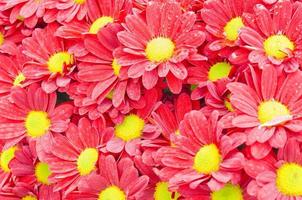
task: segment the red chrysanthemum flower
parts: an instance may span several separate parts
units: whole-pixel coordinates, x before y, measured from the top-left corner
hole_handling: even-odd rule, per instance
[[[209,44],[209,49],[213,51],[218,51],[225,47],[233,47],[239,45],[239,32],[241,28],[245,26],[244,18],[242,17],[245,12],[251,11],[257,0],[246,1],[240,0],[210,0],[205,2],[203,7],[201,10],[201,14],[202,18],[206,24],[205,29],[210,33],[216,37],[212,42],[211,40]]]
[[[82,38],[86,33],[93,34],[98,34],[96,33],[108,24],[116,22],[119,23],[123,22],[125,17],[131,10],[132,6],[132,2],[129,0],[98,0],[90,1],[92,0],[87,0],[86,5],[87,3],[88,11],[87,15],[88,19],[84,21],[73,20],[69,23],[65,23],[57,30],[56,34],[61,37],[66,38]],[[76,0],[79,1],[84,1],[82,0]]]
[[[160,170],[159,175],[169,180],[170,187],[173,189],[186,185],[193,189],[197,188],[201,183],[205,183],[213,190],[220,188],[226,183],[238,184],[240,177],[240,170],[242,169],[244,161],[244,155],[235,149],[245,141],[238,138],[242,138],[242,134],[238,133],[231,135],[222,135],[222,130],[221,125],[218,120],[218,112],[213,112],[211,116],[207,119],[201,111],[190,111],[185,117],[180,126],[180,135],[176,136],[171,135],[171,140],[175,147],[163,147],[158,152],[158,156],[160,157],[164,167]]]
[[[253,63],[258,63],[259,67],[263,68],[267,63],[271,63],[279,67],[286,72],[292,72],[297,70],[302,62],[301,56],[302,52],[301,34],[302,32],[301,25],[302,27],[302,6],[301,2],[292,2],[288,0],[278,1],[272,8],[273,12],[270,12],[264,5],[258,4],[255,7],[255,16],[251,16],[247,18],[249,26],[241,29],[240,38],[247,44],[245,47],[251,50],[249,57],[249,61]]]
[[[123,158],[118,161],[111,155],[107,156],[101,156],[99,162],[99,174],[92,174],[84,178],[80,183],[78,187],[80,192],[71,195],[66,199],[77,199],[88,200],[92,199],[105,200],[135,200],[138,195],[144,190],[148,184],[149,178],[145,175],[140,176],[137,169],[135,167],[133,161],[129,158]]]
[[[19,150],[15,154],[15,158],[11,161],[9,165],[13,174],[18,178],[17,186],[20,187],[25,185],[28,187],[30,184],[34,187],[38,187],[37,199],[43,199],[56,200],[61,198],[60,192],[53,192],[53,185],[48,179],[51,174],[51,172],[47,163],[38,160],[34,142],[28,146],[24,146]]]
[[[16,55],[17,53],[16,48],[17,50],[17,44],[20,43],[25,36],[21,33],[20,28],[13,27],[9,28],[3,28],[7,26],[7,24],[5,24],[0,26],[0,53],[6,53],[10,55]]]
[[[274,162],[274,167],[268,166],[262,166],[266,164],[262,161],[253,163],[256,165],[249,167],[257,169],[260,168],[266,169],[259,172],[255,178],[255,180],[250,182],[247,190],[249,194],[255,196],[259,200],[300,200],[302,195],[302,152],[301,145],[294,139],[289,139],[285,147],[278,152],[278,161]]]
[[[87,0],[51,0],[55,3],[52,4],[55,4],[55,9],[53,10],[57,11],[57,21],[62,23],[63,22],[69,22],[73,20],[83,20],[87,15],[87,9],[88,11],[87,4],[88,4]]]
[[[28,89],[19,88],[12,91],[9,99],[3,97],[0,101],[0,115],[1,119],[0,128],[0,139],[7,141],[6,145],[9,147],[16,144],[24,138],[40,140],[44,145],[48,146],[50,137],[52,132],[62,132],[66,130],[71,116],[73,107],[68,104],[63,104],[56,107],[56,94],[54,93],[47,95],[37,84],[31,84]]]
[[[57,24],[49,24],[46,28],[42,29],[37,28],[33,32],[32,37],[25,38],[22,42],[24,49],[23,53],[34,60],[26,63],[23,70],[24,76],[31,80],[43,80],[41,85],[44,91],[48,93],[54,92],[58,88],[66,90],[71,80],[70,74],[75,67],[75,60],[73,55],[69,53],[67,48],[64,43],[63,39],[53,36],[57,28]]]
[[[180,93],[184,79],[187,77],[187,69],[183,62],[184,60],[189,59],[199,60],[205,58],[197,53],[197,47],[203,43],[205,39],[205,35],[202,31],[194,30],[194,24],[197,16],[192,12],[182,12],[180,5],[178,3],[170,2],[164,3],[152,2],[146,7],[146,12],[127,16],[125,22],[125,26],[126,30],[118,33],[118,37],[123,46],[115,52],[117,58],[120,65],[125,66],[129,66],[128,74],[130,78],[137,78],[142,77],[142,83],[146,89],[153,88],[156,84],[159,77],[165,77],[169,87],[173,93]]]
[[[282,74],[280,77],[277,77],[277,70],[272,66],[266,66],[261,73],[256,73],[251,67],[251,74],[245,77],[250,77],[246,84],[237,82],[227,84],[227,86],[231,93],[230,101],[232,106],[236,109],[237,116],[232,120],[232,124],[236,127],[243,128],[247,134],[247,145],[252,145],[252,152],[253,156],[259,159],[267,155],[272,147],[277,148],[283,147],[291,131],[298,133],[302,130],[301,111],[300,106],[302,102],[302,85],[301,81],[302,77],[302,72],[298,72],[287,75]]]
[[[71,192],[77,187],[79,182],[86,176],[90,174],[96,170],[96,164],[99,158],[99,148],[105,145],[103,143],[107,136],[107,132],[100,132],[95,126],[91,124],[89,120],[85,118],[81,118],[78,123],[78,126],[72,123],[70,124],[65,136],[58,134],[54,136],[50,149],[44,149],[49,152],[41,156],[41,160],[45,161],[49,166],[52,173],[49,178],[50,181],[57,184],[54,187],[54,191],[62,191],[65,196]]]

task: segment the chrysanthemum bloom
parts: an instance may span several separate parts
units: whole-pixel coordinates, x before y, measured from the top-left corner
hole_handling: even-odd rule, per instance
[[[141,193],[139,195],[136,199],[153,200],[177,200],[179,199],[181,195],[177,192],[176,192],[169,190],[169,187],[168,180],[161,180],[156,174],[153,170],[153,166],[146,166],[143,162],[141,156],[137,156],[134,158],[135,166],[137,167],[141,174],[147,175],[149,178],[149,183],[147,188]]]
[[[51,175],[51,171],[48,164],[44,162],[38,161],[34,142],[32,145],[26,146],[25,145],[19,150],[15,152],[15,158],[11,161],[9,165],[13,174],[18,177],[17,187],[22,187],[31,185],[38,188],[37,199],[44,199],[55,200],[60,199],[60,192],[53,192],[53,184],[49,180],[49,176]]]
[[[46,7],[48,0],[3,0],[4,5],[2,6],[2,10],[7,11],[5,10],[9,10],[10,14],[10,22],[13,23],[17,21],[18,20],[22,20],[26,26],[30,28],[34,28],[37,24],[39,19],[43,19],[42,18],[46,21],[54,21],[55,18],[53,18],[52,13],[46,10]]]
[[[123,46],[115,52],[120,65],[125,66],[129,66],[128,75],[131,78],[137,78],[142,77],[142,84],[147,89],[153,88],[156,84],[159,77],[165,77],[169,87],[173,93],[178,93],[181,91],[183,82],[187,75],[187,71],[186,67],[183,63],[184,60],[189,59],[199,60],[205,58],[197,53],[197,47],[203,43],[205,39],[205,35],[202,31],[192,30],[197,16],[192,12],[187,12],[183,13],[179,4],[170,2],[166,3],[150,2],[147,7],[145,12],[140,14],[130,15],[126,16],[125,24],[126,30],[118,33],[118,37]]]
[[[249,185],[247,190],[250,195],[256,196],[258,200],[300,200],[302,197],[302,159],[301,161],[302,152],[301,147],[297,141],[293,138],[289,139],[285,147],[278,152],[278,160],[275,164],[275,167],[269,170],[262,171],[256,176],[254,181],[251,181]],[[258,163],[254,163],[257,165],[254,167],[258,167],[264,164],[262,161]]]
[[[85,16],[86,18],[88,8],[87,7],[87,1],[89,0],[52,0],[54,5],[55,3],[55,8],[53,12],[57,12],[56,18],[58,22],[69,22],[73,20],[83,20]]]
[[[140,153],[140,146],[143,141],[147,140],[151,140],[156,138],[161,134],[155,125],[150,123],[148,119],[158,100],[158,93],[154,89],[146,92],[146,104],[144,108],[135,111],[122,116],[121,120],[117,122],[111,130],[111,138],[106,145],[107,150],[112,153],[119,153],[123,151],[123,150],[131,156],[133,156]]]
[[[240,179],[240,172],[242,168],[244,160],[244,155],[236,150],[237,147],[242,144],[242,140],[237,140],[242,136],[239,134],[235,134],[231,136],[226,135],[222,135],[222,130],[221,125],[218,120],[218,112],[213,112],[209,118],[206,118],[201,111],[190,111],[184,118],[180,125],[180,135],[177,136],[171,135],[171,140],[175,147],[164,147],[159,150],[158,154],[164,167],[159,172],[160,177],[166,177],[169,181],[170,186],[172,189],[176,189],[180,186],[187,186],[193,189],[197,188],[200,184],[204,183],[208,185],[212,190],[216,190],[222,187],[226,183],[237,184]]]
[[[15,156],[15,153],[18,148],[17,146],[14,146],[7,149],[4,149],[4,144],[0,144],[0,150],[1,148],[0,155],[0,190],[2,190],[3,186],[8,183],[10,182],[11,175],[10,163]]]
[[[254,63],[258,63],[259,67],[263,68],[265,64],[270,63],[280,67],[283,70],[287,72],[292,72],[297,70],[302,62],[301,55],[301,42],[302,6],[301,2],[292,2],[288,0],[278,1],[273,7],[271,13],[264,5],[258,4],[254,7],[255,12],[255,16],[251,17],[249,24],[251,27],[245,27],[241,29],[240,38],[246,43],[245,47],[251,50],[249,57],[250,62]]]
[[[97,32],[107,25],[115,22],[119,23],[123,22],[126,15],[131,11],[132,5],[131,0],[86,0],[85,4],[87,4],[88,9],[87,18],[89,19],[82,21],[74,20],[69,23],[65,23],[57,30],[56,35],[65,38],[82,38],[86,33],[93,34],[97,34]],[[84,2],[84,0],[75,0],[80,2]]]
[[[84,178],[81,181],[78,187],[80,192],[71,195],[66,199],[77,199],[88,200],[92,199],[105,200],[135,200],[138,195],[147,187],[149,178],[145,175],[140,176],[131,159],[129,158],[123,158],[118,161],[111,155],[107,156],[101,156],[99,160],[99,174],[94,173]]]
[[[191,96],[192,100],[197,100],[203,98],[207,95],[209,91],[208,86],[209,82],[215,83],[216,87],[223,87],[227,82],[231,81],[234,74],[237,70],[238,69],[234,65],[227,61],[222,60],[219,58],[214,58],[209,61],[205,62],[206,61],[198,62],[192,62],[192,64],[188,69],[188,83],[193,84],[191,85],[196,85],[197,87],[193,89]]]
[[[90,97],[91,101],[97,101],[98,104],[106,104],[109,109],[109,104],[116,108],[124,104],[136,107],[137,101],[141,101],[141,90],[140,83],[136,80],[128,79],[127,70],[119,64],[117,59],[113,57],[113,52],[120,44],[116,36],[116,34],[123,28],[118,24],[112,24],[106,27],[105,27],[98,32],[97,36],[91,35],[86,36],[84,41],[85,47],[89,52],[86,56],[78,58],[81,62],[78,66],[79,71],[78,74],[79,79],[84,82],[91,82],[96,84],[91,88],[87,101]]]
[[[18,28],[5,29],[6,25],[9,25],[7,24],[3,24],[0,28],[0,53],[6,53],[11,55],[15,55],[17,53],[16,50],[17,46],[16,44],[20,43],[24,37],[24,36]]]
[[[0,66],[0,78],[1,76],[0,85],[0,96],[4,96],[8,95],[11,91],[12,88],[17,87],[25,87],[30,84],[32,83],[32,81],[28,81],[22,72],[24,63],[29,60],[27,57],[22,54],[20,50],[18,50],[16,55],[14,56],[10,56],[0,55],[0,63],[2,63]]]
[[[215,36],[216,38],[208,44],[210,50],[215,51],[220,50],[225,47],[231,47],[239,45],[239,32],[241,28],[245,26],[245,23],[243,17],[244,12],[251,11],[254,4],[256,0],[247,1],[241,0],[209,0],[204,2],[204,7],[200,10],[202,18],[206,24],[206,30],[211,34]]]
[[[79,182],[86,176],[90,174],[96,170],[96,164],[98,160],[99,156],[99,148],[101,145],[103,140],[103,136],[92,126],[89,120],[85,118],[81,118],[79,121],[78,126],[72,123],[70,124],[65,136],[58,134],[54,136],[52,145],[49,150],[50,153],[42,156],[42,160],[48,163],[50,169],[52,173],[48,180],[57,184],[54,187],[54,191],[62,191],[64,195],[66,195],[71,192],[77,187]]]
[[[272,147],[277,148],[283,147],[290,131],[298,133],[302,130],[301,111],[300,106],[302,102],[302,85],[301,81],[302,77],[302,72],[299,71],[288,75],[287,76],[283,74],[279,77],[277,77],[277,70],[272,66],[266,66],[261,72],[257,73],[251,67],[251,74],[245,77],[251,77],[247,80],[248,84],[236,82],[228,84],[227,87],[231,92],[230,100],[232,105],[236,110],[237,116],[232,120],[232,124],[236,127],[245,129],[247,136],[247,145],[252,145],[252,155],[256,158],[262,158],[268,154]]]
[[[69,122],[69,117],[71,116],[73,107],[67,104],[56,106],[56,94],[54,93],[48,95],[39,87],[35,84],[31,84],[27,89],[21,88],[16,89],[11,92],[10,99],[4,98],[0,99],[0,115],[1,119],[0,128],[0,139],[7,141],[6,145],[9,147],[16,144],[24,138],[39,140],[45,145],[49,144],[49,138],[53,132],[62,132],[66,130]]]
[[[60,38],[53,36],[57,28],[57,24],[49,24],[46,28],[42,29],[38,28],[33,31],[32,37],[25,38],[22,42],[24,49],[23,53],[34,60],[26,63],[23,70],[24,76],[31,80],[43,80],[41,85],[44,91],[48,93],[54,92],[57,88],[61,88],[65,90],[68,86],[71,80],[70,75],[75,67],[75,61],[74,57],[68,50],[64,44],[64,40]]]

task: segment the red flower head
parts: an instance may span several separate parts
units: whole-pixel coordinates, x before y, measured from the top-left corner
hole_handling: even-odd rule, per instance
[[[204,59],[204,57],[197,54],[197,47],[203,43],[205,39],[205,34],[201,31],[193,29],[196,18],[196,15],[192,12],[182,12],[180,5],[177,3],[166,3],[152,2],[146,7],[146,12],[127,16],[125,22],[126,30],[118,33],[118,38],[124,46],[116,51],[116,56],[121,66],[129,66],[128,75],[131,78],[137,78],[142,77],[142,84],[147,89],[153,88],[156,84],[159,77],[166,77],[167,82],[170,89],[173,93],[180,93],[183,81],[187,76],[187,70],[183,61],[187,59]]]
[[[283,148],[279,150],[278,155],[278,161],[274,161],[274,166],[269,165],[269,163],[260,161],[254,163],[254,165],[250,165],[250,170],[255,169],[258,173],[254,175],[255,180],[251,181],[249,185],[247,190],[250,195],[257,197],[258,200],[297,200],[301,199],[302,193],[302,152],[301,145],[293,138],[288,140],[287,144]],[[264,169],[261,171],[256,169]]]
[[[0,139],[7,141],[6,145],[9,147],[15,145],[24,138],[33,139],[41,141],[44,145],[48,146],[49,142],[49,138],[53,132],[62,132],[66,130],[69,122],[69,117],[71,116],[73,107],[67,104],[56,106],[56,94],[54,93],[48,95],[39,87],[35,84],[33,84],[26,89],[21,88],[11,91],[11,98],[2,98],[0,101],[0,115],[1,119],[0,128]]]
[[[95,173],[88,176],[83,179],[78,186],[79,190],[79,194],[75,194],[74,198],[76,199],[79,198],[85,200],[93,199],[104,200],[135,200],[138,195],[147,188],[149,178],[145,175],[140,176],[137,169],[135,167],[133,161],[129,158],[123,158],[118,161],[111,155],[107,156],[101,156],[99,162],[99,168],[100,170],[98,174]],[[66,199],[73,200],[72,196]]]
[[[54,36],[54,32],[58,29],[56,24],[49,24],[46,28],[42,29],[38,28],[33,32],[32,37],[25,38],[22,43],[24,48],[23,53],[34,60],[26,63],[23,70],[24,76],[31,80],[42,80],[41,86],[45,92],[50,93],[54,92],[58,88],[64,88],[68,87],[71,79],[70,74],[73,70],[75,66],[75,61],[74,57],[66,48],[62,39]]]
[[[244,155],[235,149],[245,141],[238,139],[244,137],[242,134],[238,133],[231,135],[222,135],[221,125],[218,120],[218,112],[213,112],[211,116],[207,119],[201,111],[190,111],[185,117],[180,126],[180,136],[171,136],[171,140],[175,147],[163,147],[158,152],[158,156],[161,157],[161,161],[165,167],[159,171],[160,177],[166,177],[169,181],[170,187],[174,189],[186,185],[193,189],[197,188],[200,184],[205,183],[213,190],[223,187],[224,184],[229,182],[236,185],[240,179],[240,170],[242,169],[244,160]]]
[[[65,196],[71,192],[77,187],[79,182],[86,176],[90,174],[96,170],[96,164],[99,158],[99,148],[105,144],[102,143],[107,141],[106,137],[107,132],[101,132],[95,124],[91,124],[89,120],[85,118],[81,118],[79,121],[78,126],[72,123],[70,124],[65,136],[58,134],[54,136],[52,144],[50,148],[45,151],[49,151],[41,157],[41,160],[45,161],[49,166],[52,173],[49,180],[57,184],[54,187],[54,191],[62,191]]]
[[[301,112],[300,105],[302,101],[302,85],[301,81],[302,77],[302,72],[298,72],[287,75],[283,74],[279,77],[277,77],[277,70],[272,66],[266,66],[261,73],[256,73],[251,67],[251,73],[248,77],[247,84],[236,82],[226,85],[231,92],[231,104],[235,109],[238,116],[232,120],[232,124],[236,127],[245,129],[247,136],[247,145],[252,145],[251,149],[252,155],[256,158],[262,158],[268,154],[272,147],[277,148],[282,148],[286,142],[290,132],[294,132],[299,133],[302,129]]]
[[[250,16],[246,19],[250,25],[241,29],[240,38],[247,44],[246,47],[251,50],[249,57],[250,62],[254,63],[258,63],[259,67],[262,68],[268,63],[272,63],[287,72],[292,72],[297,70],[302,62],[301,55],[302,51],[301,51],[302,15],[302,4],[299,2],[292,2],[288,0],[278,1],[273,7],[273,12],[270,12],[264,5],[258,4],[254,7],[255,12],[255,16]]]
[[[69,22],[73,20],[83,20],[87,15],[87,9],[88,11],[87,4],[87,0],[52,0],[55,8],[52,10],[50,11],[55,12],[57,11],[57,16],[56,18],[58,22]]]

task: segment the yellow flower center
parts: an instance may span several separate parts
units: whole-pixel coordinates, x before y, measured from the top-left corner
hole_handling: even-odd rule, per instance
[[[15,152],[17,149],[17,147],[10,147],[9,149],[2,151],[2,153],[0,155],[0,166],[3,171],[7,173],[9,173],[11,171],[9,167],[9,164],[11,160],[15,157]]]
[[[47,113],[43,111],[30,111],[25,120],[25,127],[27,131],[28,136],[32,137],[33,138],[39,137],[47,133],[48,130],[51,124]]]
[[[32,195],[26,195],[28,196],[24,196],[21,200],[36,200],[38,199],[34,196]]]
[[[3,33],[0,32],[0,47],[4,42],[4,37]]]
[[[117,59],[113,59],[112,66],[113,72],[114,70],[114,75],[118,76],[120,73],[121,65],[119,65]]]
[[[164,37],[157,37],[148,42],[145,50],[146,56],[150,61],[155,62],[163,62],[168,60],[172,57],[174,53],[175,45],[171,39]]]
[[[99,18],[94,21],[91,26],[89,30],[89,33],[93,34],[97,34],[99,30],[106,26],[107,24],[115,22],[114,21],[114,19],[112,17],[108,16],[103,16]]]
[[[230,64],[226,62],[218,62],[210,67],[208,74],[208,79],[213,82],[223,78],[227,78],[229,75],[232,67],[231,64]]]
[[[295,46],[294,44],[287,36],[283,35],[273,35],[269,37],[264,41],[264,47],[265,53],[269,56],[273,57],[277,59],[284,59],[286,56],[287,58],[287,50],[291,50],[292,52],[295,48]]]
[[[38,162],[35,168],[35,174],[37,181],[43,184],[48,185],[50,184],[48,180],[48,178],[51,174],[51,172],[47,163],[39,162]]]
[[[226,37],[227,40],[232,41],[236,41],[238,39],[239,31],[244,25],[241,17],[237,17],[232,19],[224,26],[224,33]]]
[[[115,130],[115,135],[119,138],[125,141],[129,141],[140,137],[142,134],[143,129],[145,124],[143,119],[142,119],[138,116],[133,114],[129,114],[131,115],[126,116],[121,124],[116,125]]]
[[[273,120],[279,117],[285,116],[289,116],[290,114],[290,112],[286,106],[279,102],[278,101],[270,100],[271,101],[267,101],[260,103],[260,105],[258,107],[258,118],[261,124],[264,124]]]
[[[285,163],[277,170],[276,183],[277,189],[283,194],[289,196],[301,196],[302,194],[302,166],[298,164],[294,163]]]
[[[210,174],[210,173],[218,171],[219,169],[220,164],[221,160],[221,156],[219,152],[219,150],[215,144],[207,144],[209,145],[205,145],[202,147],[200,149],[197,153],[194,158],[194,163],[193,167],[197,172],[205,174]]]
[[[98,151],[97,149],[93,148],[87,148],[83,151],[82,151],[77,160],[77,168],[81,176],[84,176],[90,174],[95,168],[95,166],[99,156]]]
[[[47,63],[48,69],[51,73],[58,73],[63,74],[65,67],[73,64],[74,62],[73,56],[67,52],[59,52],[54,54],[49,58],[49,59]]]
[[[24,75],[22,74],[24,73],[19,73],[15,78],[13,84],[15,86],[21,86],[21,83],[26,79]]]
[[[79,4],[80,5],[85,3],[87,1],[85,0],[74,0],[75,4]]]
[[[168,188],[168,183],[166,182],[158,182],[156,185],[154,195],[154,200],[177,200],[179,197],[180,196],[179,193],[175,192],[177,193],[170,192]]]
[[[126,196],[123,190],[122,191],[119,187],[112,185],[114,186],[110,186],[100,192],[98,199],[99,200],[126,200]]]
[[[211,200],[243,200],[242,190],[241,190],[240,186],[236,185],[229,184],[225,184],[225,186],[219,190],[211,193]]]
[[[230,101],[230,94],[228,94],[225,99],[224,102],[224,104],[228,111],[233,112],[234,110],[234,109]]]

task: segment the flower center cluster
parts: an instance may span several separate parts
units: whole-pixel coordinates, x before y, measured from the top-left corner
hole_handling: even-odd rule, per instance
[[[168,183],[166,182],[158,182],[156,185],[154,195],[154,200],[177,200],[179,198],[179,194],[178,193],[174,193],[173,195],[173,193],[169,191],[168,187]]]
[[[221,156],[219,152],[219,150],[215,144],[210,144],[202,146],[195,156],[194,159],[194,163],[193,167],[197,172],[205,174],[210,174],[210,173],[218,171],[219,169],[220,164],[221,160]]]
[[[33,138],[39,137],[47,133],[51,124],[47,113],[43,111],[30,111],[25,120],[25,127],[29,136]]]
[[[208,79],[211,81],[216,81],[223,78],[227,78],[229,75],[232,67],[231,64],[230,64],[226,62],[218,62],[210,67],[208,74]]]
[[[7,173],[11,172],[10,171],[9,164],[11,160],[15,157],[15,152],[17,149],[17,147],[10,147],[9,149],[2,151],[2,153],[0,155],[0,166],[3,171]]]
[[[162,37],[157,37],[148,42],[145,50],[146,56],[150,62],[163,62],[168,60],[172,57],[174,53],[175,45],[171,39],[170,38]]]
[[[290,112],[286,106],[279,102],[278,101],[270,100],[271,101],[267,101],[260,103],[260,105],[258,107],[258,118],[261,124],[264,124],[278,118],[278,117],[289,116],[290,114]]]
[[[129,114],[131,115],[126,116],[121,124],[116,125],[115,130],[115,135],[119,138],[125,141],[129,141],[140,137],[142,134],[143,129],[145,124],[144,120],[139,117],[139,116],[133,114]]]
[[[107,24],[115,22],[114,21],[114,19],[112,17],[108,16],[103,16],[99,18],[94,21],[90,27],[89,32],[89,33],[93,34],[97,34],[98,31],[102,28],[106,26]]]
[[[301,196],[302,194],[302,166],[298,164],[294,163],[285,163],[277,170],[276,185],[278,190],[283,194],[289,196]]]
[[[239,31],[244,25],[241,17],[235,17],[237,18],[232,18],[224,27],[224,33],[225,35],[227,40],[232,41],[236,41],[238,39]]]
[[[0,47],[4,42],[4,37],[3,33],[0,32]]]
[[[37,198],[35,196],[31,195],[27,195],[23,197],[22,200],[37,200]]]
[[[79,4],[80,5],[85,3],[87,1],[85,0],[74,0],[75,4]]]
[[[47,63],[48,69],[51,73],[58,73],[63,74],[65,67],[73,64],[74,62],[73,56],[67,52],[59,52],[54,54],[49,58],[49,59]]]
[[[15,78],[13,84],[15,86],[21,86],[21,83],[26,79],[24,75],[22,74],[24,73],[19,73]]]
[[[118,187],[113,185],[108,187],[102,191],[101,191],[99,195],[98,200],[126,200],[126,196],[124,192],[125,191],[123,191]]]
[[[118,76],[120,73],[121,65],[119,65],[117,59],[113,59],[111,66],[112,64],[112,70],[113,68],[114,75]]]
[[[50,184],[48,180],[48,178],[51,174],[51,172],[47,163],[40,162],[36,164],[35,169],[35,174],[36,178],[38,181],[39,182],[43,184],[48,185]]]
[[[77,168],[81,176],[84,176],[90,174],[95,168],[96,163],[98,159],[99,154],[98,153],[97,149],[93,148],[87,148],[83,151],[82,151],[77,160]]]
[[[283,35],[273,35],[269,37],[264,41],[264,47],[265,53],[269,56],[273,57],[277,59],[283,59],[288,56],[286,52],[290,51],[288,50],[293,51],[295,48],[294,44],[287,36]]]
[[[242,190],[241,189],[238,185],[226,184],[225,185],[225,186],[219,190],[211,193],[211,200],[243,200]]]

